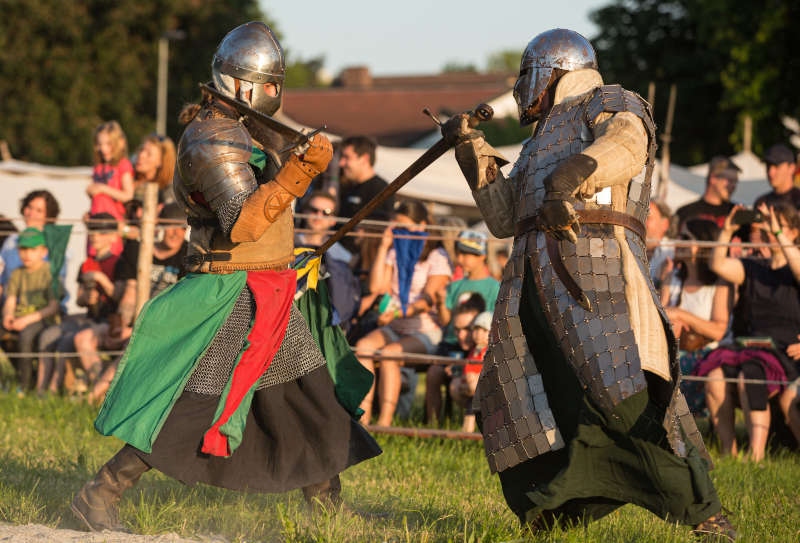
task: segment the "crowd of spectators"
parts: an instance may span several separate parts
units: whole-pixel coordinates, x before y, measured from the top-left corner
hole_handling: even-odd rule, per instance
[[[745,210],[733,202],[740,170],[729,157],[712,158],[702,197],[672,213],[664,203],[652,201],[647,224],[650,274],[680,347],[681,372],[711,380],[683,382],[682,386],[695,416],[708,416],[724,452],[736,453],[735,408],[743,409],[752,459],[763,459],[769,433],[781,429],[800,443],[800,412],[797,392],[800,355],[800,250],[794,245],[800,232],[800,190],[794,186],[795,155],[785,146],[775,146],[765,156],[771,191],[758,199],[756,210]],[[101,401],[113,378],[120,357],[103,354],[124,349],[136,318],[138,239],[145,185],[158,184],[160,225],[152,257],[151,298],[181,279],[187,241],[185,218],[171,191],[176,149],[168,138],[148,135],[129,159],[125,136],[117,122],[98,126],[94,139],[96,162],[87,191],[92,203],[84,218],[89,246],[77,277],[66,277],[63,254],[59,259],[47,227],[59,217],[59,203],[43,189],[29,193],[20,204],[24,231],[7,236],[0,247],[2,303],[1,338],[5,351],[43,355],[13,357],[18,376],[14,385],[20,393],[84,393],[91,402]],[[361,363],[377,377],[362,405],[362,422],[387,426],[409,416],[422,372],[425,385],[423,419],[433,425],[462,412],[464,431],[475,431],[475,419],[471,407],[508,251],[506,246],[490,246],[487,234],[467,228],[462,219],[431,216],[431,209],[419,200],[390,198],[367,218],[385,223],[367,222],[324,253],[323,276],[328,278],[334,319],[345,331]],[[337,144],[336,161],[297,204],[296,246],[314,248],[321,246],[344,217],[350,217],[388,184],[375,173],[376,144],[367,137],[352,137]],[[77,283],[76,304],[86,311],[70,316],[63,310],[67,280]],[[412,357],[452,357],[454,363],[410,364]],[[741,240],[775,244],[771,247],[730,247],[728,242]],[[722,242],[713,248],[700,242]]]

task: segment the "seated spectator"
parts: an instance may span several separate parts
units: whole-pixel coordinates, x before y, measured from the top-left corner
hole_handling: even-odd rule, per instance
[[[767,178],[772,190],[756,199],[754,208],[759,209],[762,203],[772,206],[779,202],[788,204],[800,211],[800,188],[794,187],[794,177],[796,169],[796,157],[793,151],[783,144],[776,144],[768,149],[763,159],[767,166]]]
[[[446,345],[440,348],[439,354],[459,359],[465,358],[473,348],[470,326],[477,315],[485,311],[485,300],[478,294],[474,294],[459,304],[453,311],[450,319],[456,341],[455,345]],[[449,391],[449,386],[453,376],[459,372],[460,366],[431,365],[426,372],[425,400],[426,422],[431,423],[442,419],[442,387]]]
[[[800,232],[800,217],[791,205],[779,203],[770,209],[762,204],[760,211],[769,219],[764,234],[771,243],[780,243],[780,249],[770,249],[771,260],[767,263],[749,258],[739,259],[726,256],[726,246],[714,247],[710,267],[719,277],[739,287],[739,297],[735,310],[731,329],[738,345],[727,345],[712,352],[697,365],[695,374],[716,378],[729,377],[781,381],[797,379],[798,373],[788,351],[796,341],[800,323],[800,250],[794,245]],[[773,384],[745,384],[740,381],[735,388],[720,381],[709,381],[706,385],[706,401],[724,452],[736,454],[737,448],[734,431],[734,411],[737,399],[744,412],[750,439],[750,455],[755,462],[763,459],[770,423],[769,398],[777,398],[780,408],[796,438],[800,443],[800,412],[795,408],[796,388]],[[719,240],[723,244],[728,243],[737,227],[732,221],[736,207],[725,221]]]
[[[7,286],[5,300],[2,311],[2,325],[4,330],[18,332],[18,351],[22,353],[36,352],[36,340],[47,324],[54,324],[59,312],[60,288],[53,289],[53,278],[46,259],[47,253],[44,236],[41,230],[29,227],[20,234],[18,240],[18,252],[22,266],[12,272]],[[25,393],[31,388],[33,375],[33,358],[25,356],[17,359],[20,391]]]
[[[398,238],[393,236],[427,236],[424,227],[432,223],[424,204],[418,201],[408,201],[398,205],[393,218],[396,227],[387,227],[379,245],[375,262],[370,272],[369,285],[372,293],[389,295],[391,302],[378,319],[378,328],[360,339],[356,345],[358,351],[382,350],[384,354],[405,352],[425,354],[433,354],[442,338],[442,331],[436,321],[434,297],[438,291],[444,289],[452,272],[446,253],[437,243],[430,240]],[[390,425],[395,411],[401,386],[401,361],[382,360],[378,384],[380,406],[379,425]],[[375,384],[360,406],[365,412],[361,420],[367,425],[370,420]],[[360,355],[359,359],[366,368],[374,372],[374,360],[368,356]]]
[[[37,190],[28,193],[21,202],[20,211],[26,228],[35,228],[39,230],[44,230],[45,225],[55,220],[60,212],[60,207],[54,196],[48,190]],[[0,260],[4,263],[4,267],[0,273],[0,290],[6,286],[12,272],[23,265],[17,252],[19,234],[11,234],[6,237],[0,250]],[[62,269],[62,281],[64,273]]]
[[[495,269],[492,271],[492,275],[496,280],[500,281],[502,280],[503,270],[504,270],[509,258],[509,250],[505,248],[499,248],[495,253]]]
[[[158,185],[158,203],[165,204],[175,201],[172,186],[173,175],[176,161],[175,146],[170,138],[154,134],[147,136],[141,144],[136,154],[136,162],[134,166],[133,199],[140,201],[144,201],[145,185],[152,181]]]
[[[646,221],[647,253],[649,264],[649,274],[655,288],[659,291],[664,280],[672,271],[675,252],[675,247],[670,245],[661,245],[661,241],[668,241],[667,233],[670,228],[671,217],[669,207],[662,202],[655,200],[650,200],[649,213]]]
[[[97,331],[91,328],[81,331],[76,341],[82,341],[92,344],[102,343],[107,349],[118,350],[125,346],[131,335],[135,318],[137,287],[137,274],[140,242],[130,240],[125,243],[125,248],[115,267],[115,280],[122,285],[122,293],[116,314],[110,317],[108,330],[104,337],[97,336]],[[151,268],[149,297],[153,298],[177,282],[182,275],[188,244],[185,239],[187,227],[180,222],[187,220],[178,204],[171,203],[164,206],[159,214],[159,219],[163,228],[163,238],[154,244]],[[89,402],[96,402],[103,398],[114,376],[119,359],[118,357],[106,367],[95,383],[89,395]]]
[[[471,362],[463,367],[463,372],[452,379],[450,386],[450,392],[454,401],[466,410],[462,427],[462,432],[475,432],[475,416],[472,410],[472,402],[483,365],[483,361],[488,345],[489,336],[492,320],[492,313],[484,312],[477,316],[471,324],[471,337],[474,345],[467,358]]]
[[[709,163],[709,169],[706,179],[705,191],[701,199],[686,205],[678,209],[673,217],[674,231],[680,231],[683,223],[692,218],[711,220],[721,227],[734,205],[731,201],[732,196],[738,184],[738,176],[741,170],[731,159],[723,156],[714,156]]]
[[[691,374],[700,359],[710,352],[723,337],[728,327],[733,299],[733,292],[729,285],[719,279],[709,266],[710,249],[693,246],[679,248],[676,267],[661,289],[661,299],[675,335],[679,340],[679,358],[682,374]],[[718,237],[720,229],[714,222],[702,219],[690,219],[684,225],[679,237],[683,241],[715,241]],[[696,414],[704,409],[704,395],[699,382],[683,381],[681,387],[691,411]]]

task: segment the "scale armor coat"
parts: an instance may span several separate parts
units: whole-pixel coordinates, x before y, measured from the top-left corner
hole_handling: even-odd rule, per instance
[[[254,148],[254,140],[240,121],[230,118],[211,107],[200,111],[187,127],[178,144],[178,172],[174,184],[177,201],[182,202],[191,226],[190,247],[186,263],[190,272],[225,273],[240,270],[287,269],[294,258],[293,219],[291,208],[286,208],[255,242],[232,243],[229,236],[245,201],[278,170],[269,166],[261,173],[248,163]],[[229,317],[217,332],[204,356],[200,359],[185,388],[189,391],[212,395],[221,395],[244,345],[255,313],[255,303],[248,287],[244,286]],[[258,381],[257,390],[294,380],[324,365],[325,359],[315,343],[307,324],[298,310],[293,306],[284,340],[265,374]]]
[[[666,334],[668,365],[663,386],[650,391],[651,398],[667,409],[664,424],[673,451],[680,456],[686,455],[682,432],[707,457],[702,441],[678,385],[680,376],[675,339],[649,277],[644,243],[635,233],[616,225],[582,224],[577,244],[561,240],[560,249],[564,266],[589,298],[592,310],[586,311],[572,298],[554,271],[546,247],[546,233],[536,230],[515,236],[513,250],[503,274],[484,365],[474,400],[481,415],[485,451],[492,472],[501,472],[520,463],[566,446],[549,405],[542,378],[529,349],[519,314],[524,274],[531,272],[541,305],[564,355],[586,393],[598,407],[608,412],[622,401],[647,388],[639,345],[631,321],[631,304],[655,304],[662,329],[657,334]],[[624,211],[644,224],[649,208],[650,183],[655,149],[655,129],[649,106],[641,97],[616,85],[601,85],[570,99],[558,102],[536,127],[533,136],[527,140],[508,180],[499,173],[495,181],[472,192],[492,232],[499,237],[512,236],[515,223],[538,214],[545,196],[544,180],[563,160],[588,148],[595,140],[595,122],[628,111],[641,121],[648,137],[647,162],[638,166],[641,172],[616,189],[616,211]],[[575,209],[611,209],[612,186],[602,189],[581,186]],[[629,300],[627,287],[639,272],[647,286],[643,288],[648,299]]]

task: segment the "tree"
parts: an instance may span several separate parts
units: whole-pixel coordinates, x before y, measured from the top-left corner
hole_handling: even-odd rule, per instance
[[[678,163],[691,164],[703,161],[715,154],[732,154],[741,140],[741,120],[745,114],[754,118],[754,150],[759,151],[786,136],[778,120],[781,114],[798,115],[800,104],[795,98],[800,75],[794,65],[800,41],[794,27],[799,15],[797,3],[786,0],[768,0],[767,5],[742,3],[735,0],[618,0],[591,13],[590,17],[600,30],[592,40],[597,50],[602,73],[607,81],[619,83],[646,96],[649,81],[656,83],[655,113],[657,122],[664,119],[670,83],[677,85],[676,115],[673,130],[672,157]]]
[[[490,54],[487,61],[487,70],[490,72],[518,72],[523,51],[514,49],[510,49],[508,50],[503,50]]]
[[[444,65],[442,69],[442,73],[459,73],[457,72],[477,73],[477,67],[473,63],[451,60]]]
[[[132,147],[155,128],[157,72],[157,39],[168,29],[182,29],[186,34],[186,40],[170,43],[168,133],[174,138],[180,134],[177,115],[183,103],[200,98],[196,83],[209,80],[211,57],[217,45],[227,31],[248,20],[265,20],[256,0],[176,0],[169,2],[157,0],[122,0],[112,3],[101,0],[67,2],[56,0],[1,0],[0,41],[0,139],[6,139],[15,157],[44,163],[68,165],[91,163],[93,129],[103,120],[117,119],[121,124]]]

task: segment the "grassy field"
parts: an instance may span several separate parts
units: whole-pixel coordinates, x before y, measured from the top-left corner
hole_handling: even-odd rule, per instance
[[[687,527],[669,524],[643,510],[628,506],[589,526],[532,535],[521,531],[515,518],[505,505],[497,478],[490,475],[479,443],[378,437],[385,454],[344,472],[344,499],[351,508],[377,514],[369,519],[349,513],[308,515],[299,490],[286,495],[244,495],[201,485],[192,490],[155,472],[146,473],[138,486],[124,496],[121,507],[122,520],[135,532],[148,534],[165,533],[219,535],[230,541],[320,542],[324,541],[459,542],[508,541],[518,539],[543,542],[695,542]],[[18,524],[39,523],[55,527],[79,529],[68,508],[73,495],[120,446],[119,441],[97,435],[91,425],[96,410],[84,404],[60,398],[39,400],[0,393],[0,521]],[[725,506],[733,511],[732,519],[739,528],[742,542],[800,542],[800,455],[786,451],[775,454],[758,466],[732,458],[718,459],[712,475]]]

